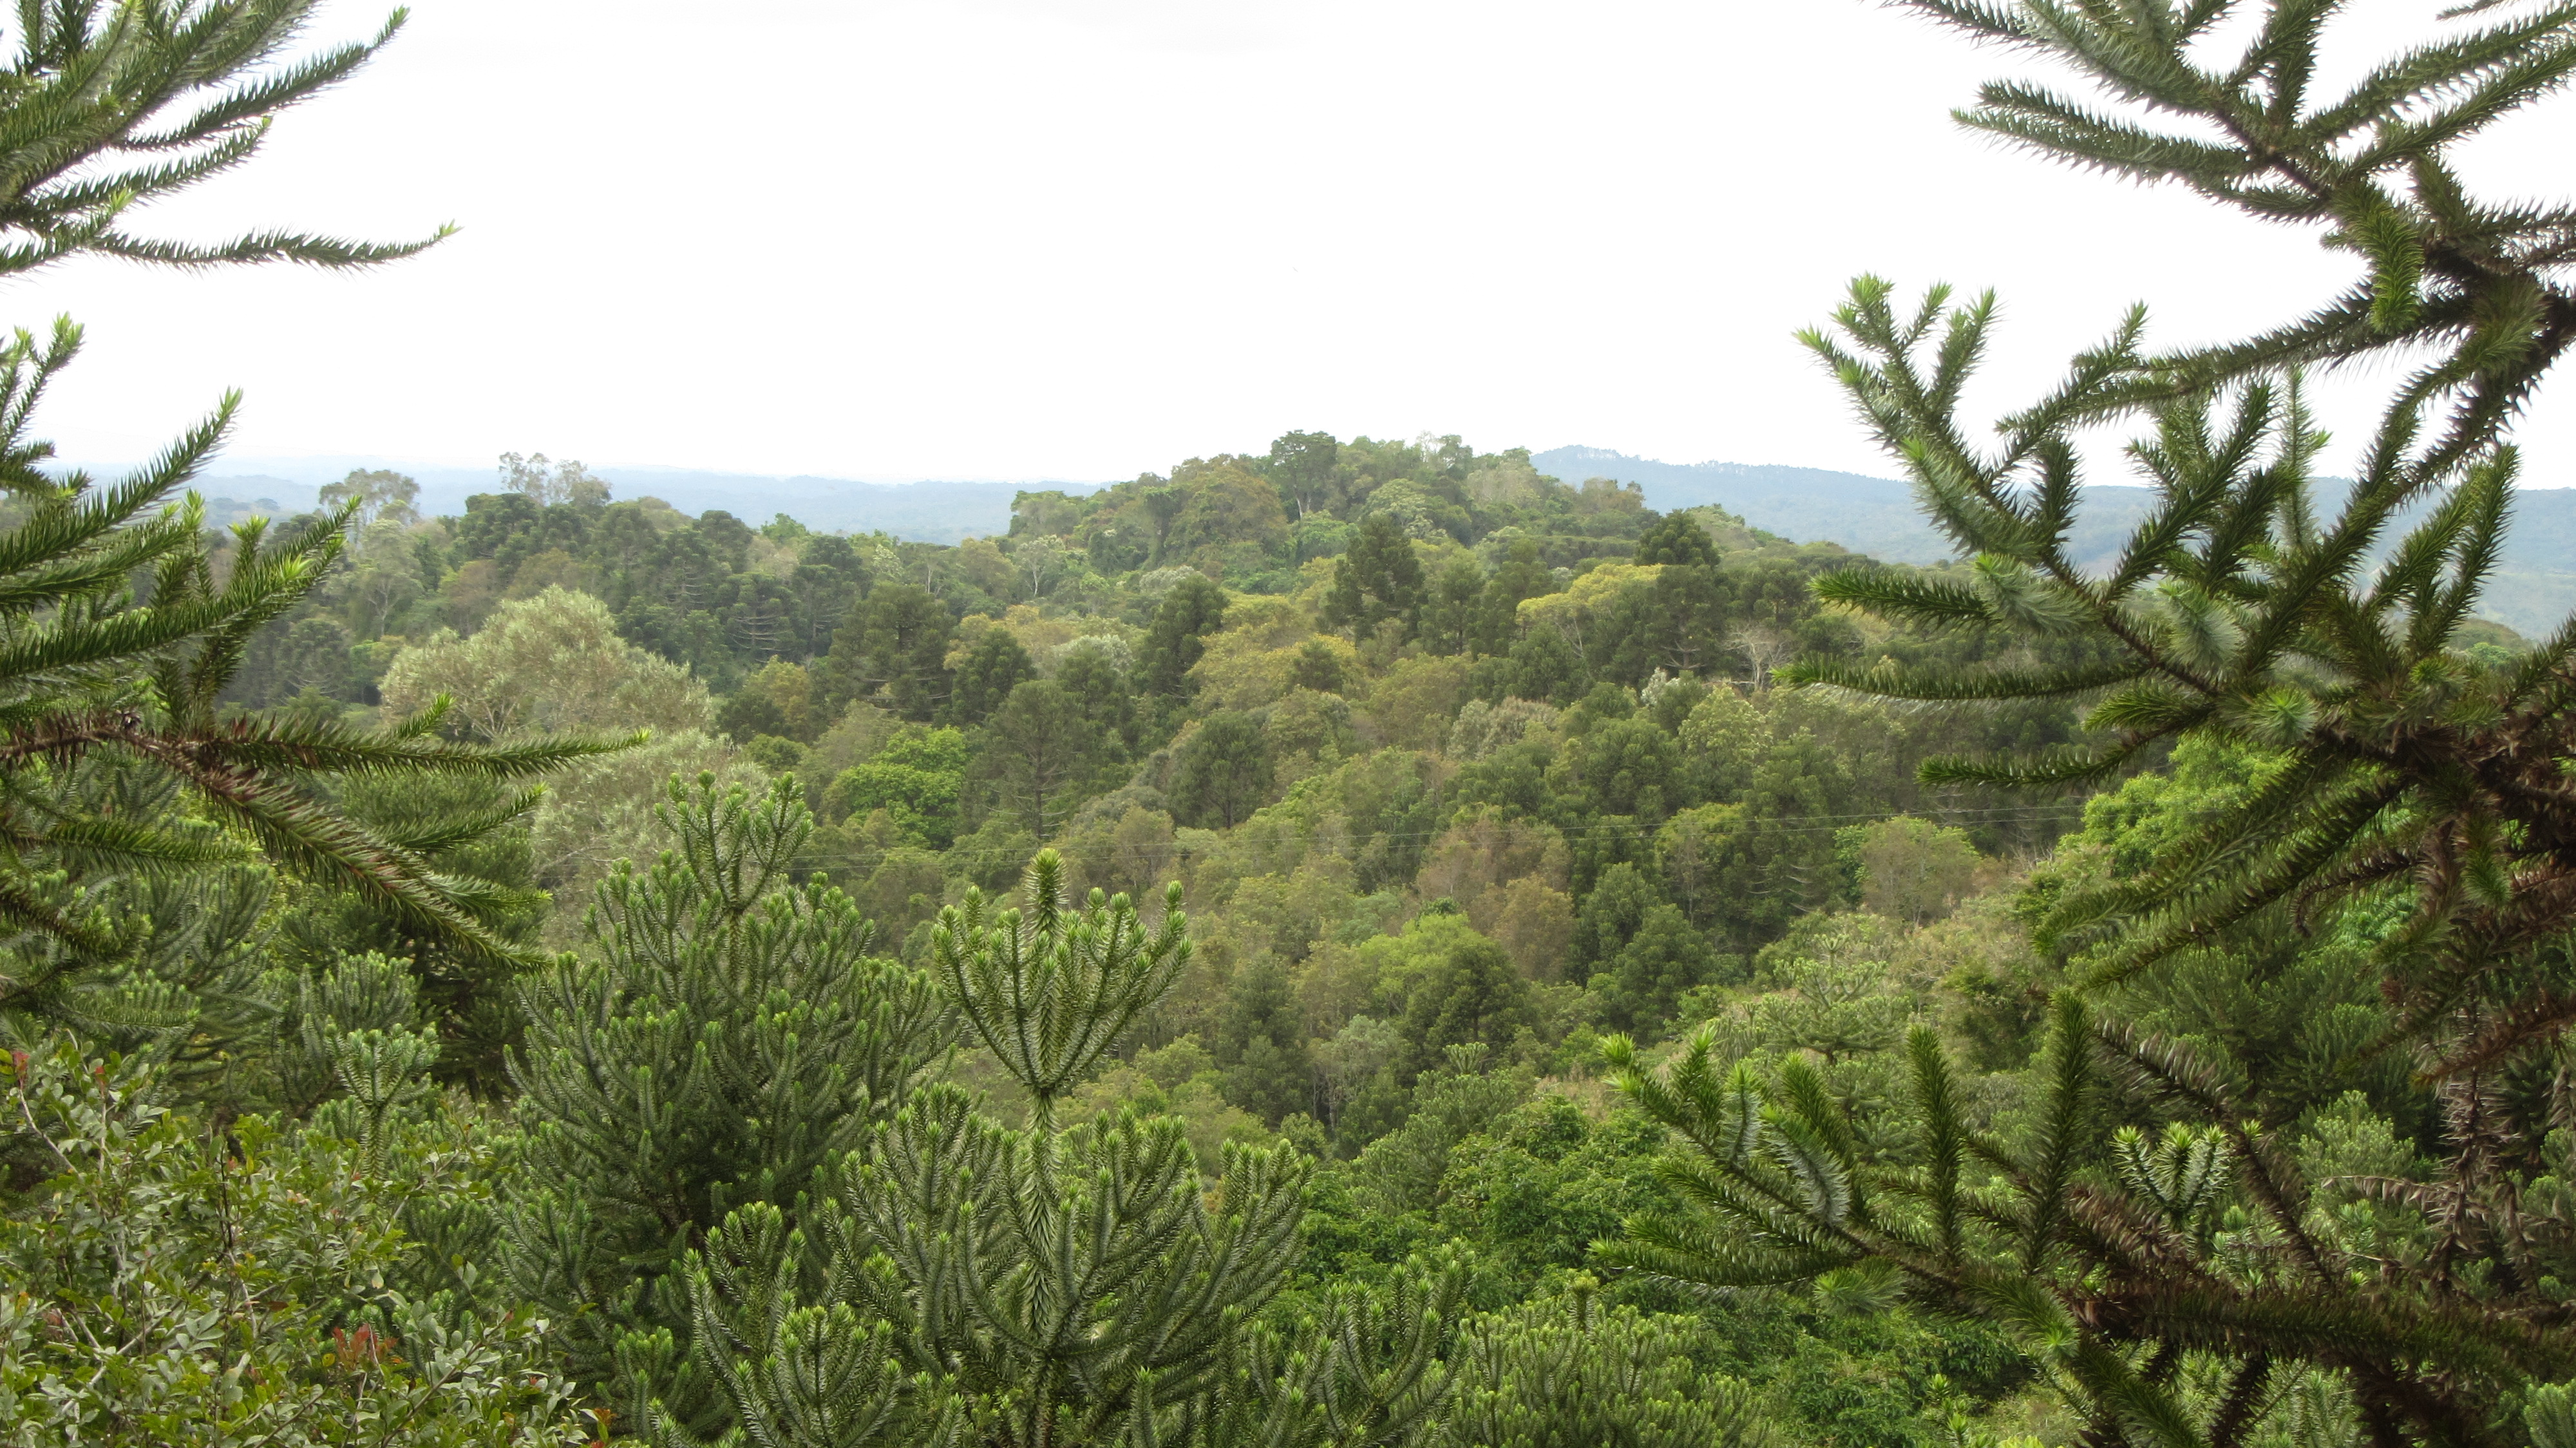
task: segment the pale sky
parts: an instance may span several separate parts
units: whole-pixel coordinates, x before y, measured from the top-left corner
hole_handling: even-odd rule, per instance
[[[1717,459],[1889,472],[1790,333],[1825,316],[1854,272],[2001,289],[2009,322],[1990,373],[1997,406],[2019,400],[2140,298],[2167,342],[2238,334],[2320,302],[2351,275],[2306,233],[2261,226],[2175,190],[2145,191],[2004,151],[1945,119],[1985,77],[2033,68],[1866,0],[1294,0],[727,0],[414,0],[412,24],[375,68],[284,122],[252,168],[148,215],[138,229],[191,236],[271,224],[383,238],[463,228],[426,258],[355,276],[272,268],[193,278],[89,261],[16,284],[0,319],[27,326],[66,310],[90,326],[91,347],[41,417],[67,457],[110,462],[146,455],[236,385],[248,394],[236,458],[356,454],[471,467],[512,449],[588,460],[868,478],[1116,479],[1303,428],[1387,436],[1459,432],[1480,449],[1584,443],[1677,462]],[[2511,193],[2564,196],[2576,114],[2561,98],[2479,144],[2470,174]],[[2522,429],[2535,485],[2576,484],[2576,385],[2562,379]],[[2354,0],[2347,71],[2428,26],[2443,0]],[[365,30],[385,6],[330,0],[327,26]],[[2342,387],[2345,438],[2385,376]]]

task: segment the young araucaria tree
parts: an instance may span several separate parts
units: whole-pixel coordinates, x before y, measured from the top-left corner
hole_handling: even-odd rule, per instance
[[[774,1202],[736,1210],[685,1263],[697,1343],[745,1440],[804,1448],[980,1443],[996,1448],[1080,1448],[1093,1444],[1321,1446],[1391,1442],[1427,1421],[1445,1385],[1437,1359],[1464,1280],[1452,1263],[1417,1264],[1391,1294],[1338,1293],[1288,1350],[1253,1321],[1295,1261],[1308,1165],[1290,1147],[1228,1148],[1220,1181],[1203,1181],[1179,1120],[1121,1111],[1066,1125],[1057,1119],[1063,1096],[1090,1076],[1169,989],[1190,955],[1177,887],[1150,926],[1126,896],[1067,901],[1058,857],[1044,851],[1029,870],[1021,910],[994,911],[980,892],[944,911],[932,937],[936,972],[970,1039],[992,1053],[1026,1097],[1026,1125],[1006,1127],[952,1083],[924,1086],[826,1176],[800,1221]],[[656,1409],[651,1430],[667,1445],[695,1442],[672,1412]]]
[[[2299,945],[2340,911],[2370,930],[2388,1022],[2358,1053],[2416,1053],[2436,1095],[2446,1160],[2436,1179],[2304,1180],[2283,1118],[2187,1049],[2132,1034],[2070,996],[2056,1008],[2039,1099],[2020,1120],[1980,1121],[1929,1034],[1913,1041],[1911,1121],[1863,1122],[1808,1069],[1729,1073],[1698,1047],[1662,1074],[1621,1055],[1626,1088],[1688,1143],[1673,1181],[1698,1210],[1638,1224],[1615,1258],[1675,1278],[1722,1286],[1884,1272],[1932,1307],[2008,1324],[2105,1445],[2249,1443],[2293,1389],[2333,1390],[2373,1445],[2521,1443],[2521,1385],[2576,1375],[2563,1283],[2576,1266],[2559,1033],[2576,1014],[2576,972],[2562,943],[2576,919],[2576,622],[2502,662],[2471,651],[2466,632],[2498,557],[2519,461],[2506,431],[2576,338],[2576,208],[2472,196],[2453,159],[2461,143],[2564,84],[2576,65],[2576,4],[2463,5],[2451,30],[2326,94],[2317,80],[2332,0],[1913,0],[1912,8],[2083,76],[2098,101],[2018,81],[1991,83],[1963,123],[2052,157],[2150,183],[2178,183],[2263,221],[2313,228],[2360,276],[2302,319],[2236,342],[2160,353],[2134,310],[2052,390],[1980,440],[1957,412],[1996,325],[1992,297],[1900,304],[1889,282],[1862,278],[1831,328],[1807,335],[1968,565],[1929,573],[1854,567],[1818,580],[1818,595],[1906,626],[2013,631],[2031,648],[1969,671],[1810,661],[1785,680],[1926,703],[2085,700],[2095,746],[2043,757],[1935,762],[1927,781],[2057,787],[2102,780],[2170,743],[2231,751],[2254,782],[2196,818],[2143,872],[2040,899],[2039,934],[2085,989],[2107,989],[2191,953],[2227,955],[2268,934]],[[2154,502],[2112,561],[2087,569],[2073,552],[2087,429],[2124,421],[2143,428],[2126,455]],[[2380,358],[2407,369],[2346,482],[2319,476],[2326,444],[2301,401],[2301,371]],[[2421,1218],[2423,1241],[2371,1236],[2372,1200]]]

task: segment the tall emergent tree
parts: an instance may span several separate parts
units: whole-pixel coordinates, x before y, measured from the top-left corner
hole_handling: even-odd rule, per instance
[[[2103,779],[2169,741],[2237,751],[2253,785],[2188,822],[2145,870],[2041,899],[2040,937],[2099,989],[2193,953],[2312,938],[2329,919],[2373,942],[2391,1025],[2357,1052],[2418,1051],[2439,1107],[2439,1174],[2309,1178],[2289,1146],[2296,1110],[2240,1096],[2216,1064],[2060,1002],[2046,1051],[2046,1095],[2022,1121],[1981,1123],[1929,1034],[1913,1041],[1911,1125],[1849,1112],[1806,1067],[1728,1075],[1699,1046],[1659,1077],[1622,1054],[1625,1086],[1689,1145],[1673,1181],[1703,1211],[1639,1222],[1616,1258],[1685,1280],[1734,1285],[1890,1269],[1927,1305],[2010,1325],[2103,1444],[2244,1444],[2289,1388],[2318,1381],[2343,1394],[2372,1445],[2520,1443],[2522,1384],[2576,1375],[2561,1282],[2574,1244],[2556,1046],[2576,1002],[2565,937],[2576,920],[2575,622],[2501,667],[2474,660],[2462,634],[2497,558],[2518,462],[2506,429],[2576,338],[2576,208],[2473,198],[2451,159],[2458,145],[2576,73],[2576,4],[2462,6],[2456,31],[2369,70],[2341,95],[2318,94],[2318,55],[2336,3],[1911,0],[1947,24],[2073,67],[2109,98],[2100,106],[2020,81],[1992,83],[1963,122],[2057,158],[2145,181],[2175,181],[2262,219],[2312,227],[2362,265],[2360,282],[2297,322],[2243,341],[2167,353],[2149,350],[2139,310],[1984,446],[1956,414],[1995,323],[1992,297],[1899,308],[1888,282],[1864,277],[1814,348],[1972,566],[1951,575],[1848,569],[1817,580],[1820,597],[1915,627],[2018,631],[2033,648],[1971,671],[1807,661],[1787,678],[1914,702],[2089,698],[2094,747],[2033,758],[1935,762],[1927,782],[2060,786]],[[2109,566],[2088,572],[2071,555],[2087,428],[2124,420],[2146,428],[2127,453],[2156,500]],[[2300,368],[2399,357],[2410,367],[2344,486],[2314,476],[2326,443],[2300,402]],[[2370,1196],[2421,1223],[2422,1241],[2373,1236]]]
[[[573,740],[485,750],[439,739],[436,712],[397,731],[363,732],[302,716],[218,717],[216,703],[254,632],[308,597],[340,554],[355,499],[315,527],[273,541],[258,521],[239,526],[230,565],[217,577],[197,500],[171,501],[230,430],[237,397],[132,476],[111,484],[43,471],[52,449],[29,434],[36,403],[80,347],[80,330],[62,320],[43,339],[22,330],[0,352],[0,485],[11,505],[0,543],[0,909],[10,937],[0,944],[0,1026],[19,1018],[134,1021],[168,996],[137,977],[136,954],[149,922],[131,903],[139,880],[241,853],[234,840],[253,840],[271,859],[369,896],[443,934],[497,954],[509,949],[478,922],[491,890],[441,873],[430,857],[525,810],[527,796],[508,795],[502,807],[369,829],[330,803],[327,782],[351,774],[446,773],[519,780],[601,747]],[[313,0],[123,0],[119,3],[21,4],[0,78],[0,149],[11,159],[0,192],[0,277],[89,251],[180,267],[279,260],[358,268],[413,254],[435,240],[375,245],[271,230],[204,245],[137,236],[125,224],[136,205],[187,189],[248,161],[278,114],[351,74],[391,37],[400,13],[371,42],[294,53]],[[228,827],[211,839],[166,817],[111,813],[88,773],[122,760],[162,773],[186,786],[186,809]]]

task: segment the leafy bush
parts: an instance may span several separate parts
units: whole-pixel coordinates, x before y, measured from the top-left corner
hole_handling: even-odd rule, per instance
[[[93,1059],[62,1037],[41,1050],[15,1055],[7,1102],[11,1152],[43,1173],[0,1227],[0,1439],[13,1445],[139,1443],[235,1448],[402,1443],[407,1448],[584,1442],[567,1383],[551,1371],[547,1321],[487,1306],[474,1262],[427,1263],[403,1224],[485,1191],[500,1168],[493,1139],[467,1123],[434,1115],[413,1122],[375,1118],[371,1141],[356,1141],[251,1115],[229,1125],[161,1104],[155,1074],[131,1058]],[[344,1082],[361,1075],[361,1046],[340,1051]]]

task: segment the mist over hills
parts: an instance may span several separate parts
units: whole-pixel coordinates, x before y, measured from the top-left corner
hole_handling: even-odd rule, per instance
[[[1572,484],[1600,476],[1639,485],[1650,507],[1663,511],[1713,504],[1741,516],[1753,526],[1801,541],[1829,541],[1890,562],[1931,563],[1951,555],[1947,539],[1924,523],[1906,483],[1886,478],[1788,465],[1707,462],[1676,464],[1594,447],[1568,446],[1532,454],[1535,467]],[[822,531],[885,532],[910,540],[948,544],[1008,530],[1012,497],[1021,490],[1054,489],[1086,494],[1107,483],[1063,480],[880,482],[801,475],[789,477],[638,465],[595,468],[623,499],[653,495],[692,515],[719,507],[756,525],[781,512]],[[2486,615],[2530,635],[2551,629],[2576,608],[2576,489],[2526,489],[2519,493],[2502,563],[2488,593]],[[262,499],[290,513],[315,507],[320,486],[360,467],[392,467],[420,481],[425,513],[462,513],[467,496],[497,487],[492,470],[408,465],[382,458],[233,459],[240,471],[208,476],[200,484],[218,524],[260,511]],[[2111,557],[2152,499],[2143,487],[2090,487],[2075,539],[2079,556],[2090,562]]]

